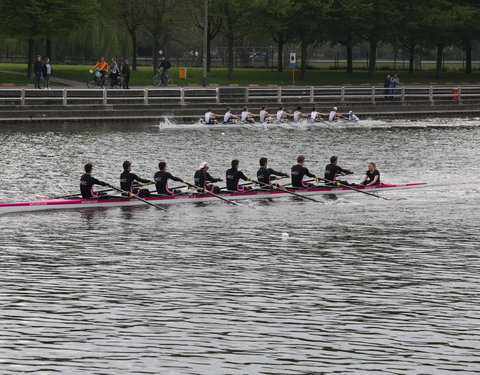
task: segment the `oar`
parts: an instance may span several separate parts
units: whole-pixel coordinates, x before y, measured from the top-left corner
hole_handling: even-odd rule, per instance
[[[121,192],[128,195],[130,198],[134,198],[145,203],[163,211],[166,211],[166,209],[158,205],[141,198],[130,192],[126,191],[114,186],[112,186],[113,189],[119,192]]]
[[[266,184],[259,181],[253,180],[251,181],[262,186],[270,187],[274,189],[279,189],[289,194],[299,197],[303,199],[310,200],[319,203],[324,203],[322,202],[310,197],[304,196],[300,194],[292,192],[287,189],[277,186],[270,184]]]
[[[238,203],[224,198],[214,193],[207,190],[208,189],[203,189],[193,184],[187,182],[183,182],[187,185],[198,190],[200,190],[205,193],[209,194],[230,204],[235,205],[242,206],[242,207],[244,206]]]
[[[353,187],[334,181],[318,177],[316,178],[325,182],[330,183],[355,191],[378,198],[383,199],[388,201],[393,200],[400,200],[392,198],[391,199],[380,196],[376,194],[359,189]]]
[[[69,198],[78,197],[82,194],[80,193],[76,193],[78,194],[73,194],[61,196],[46,196],[36,195],[36,198],[39,199],[60,199]],[[108,189],[105,189],[97,191],[95,192],[97,193],[101,193],[108,192],[116,190],[112,188]],[[151,185],[153,183],[144,183],[146,184],[142,184],[136,185],[140,187]]]

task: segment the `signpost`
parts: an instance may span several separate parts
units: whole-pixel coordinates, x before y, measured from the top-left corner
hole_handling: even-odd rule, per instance
[[[290,65],[292,68],[292,85],[295,85],[295,76],[296,58],[296,53],[290,53]]]

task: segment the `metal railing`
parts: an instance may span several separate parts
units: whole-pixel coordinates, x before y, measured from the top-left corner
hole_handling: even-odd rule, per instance
[[[445,86],[400,86],[394,89],[377,86],[302,87],[186,87],[152,88],[124,90],[120,89],[72,89],[68,88],[47,90],[38,90],[25,88],[17,89],[0,89],[0,105],[47,105],[51,104],[67,106],[72,105],[94,105],[133,104],[151,105],[156,104],[174,104],[178,105],[201,104],[211,105],[224,103],[241,105],[248,104],[268,104],[277,103],[294,104],[351,103],[375,104],[383,102],[391,102],[397,104],[429,103],[433,105],[446,102],[457,103],[480,101],[480,86]]]

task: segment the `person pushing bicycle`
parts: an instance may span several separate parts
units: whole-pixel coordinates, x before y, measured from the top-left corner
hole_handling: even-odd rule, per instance
[[[161,82],[164,84],[168,83],[167,82],[167,77],[169,74],[169,69],[171,68],[171,64],[169,60],[166,56],[162,55],[161,57],[161,61],[158,69],[162,68],[161,77]]]

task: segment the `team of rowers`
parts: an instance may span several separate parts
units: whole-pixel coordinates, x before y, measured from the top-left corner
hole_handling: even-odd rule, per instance
[[[331,121],[335,121],[345,116],[349,121],[358,122],[359,120],[358,116],[353,113],[353,111],[349,111],[347,116],[340,114],[337,107],[333,107],[329,113],[321,113],[314,107],[309,115],[302,112],[302,106],[297,106],[295,111],[291,113],[286,112],[283,106],[280,106],[275,116],[267,111],[266,106],[262,106],[258,115],[249,111],[248,107],[244,107],[240,116],[233,114],[232,110],[229,106],[223,116],[223,124],[230,124],[240,122],[252,124],[256,122],[255,118],[258,118],[259,123],[273,123],[275,120],[279,122],[288,122],[291,117],[295,123],[306,119],[313,122]],[[222,115],[214,113],[210,107],[204,115],[204,122],[209,125],[218,124],[222,120]]]
[[[268,167],[268,158],[262,157],[259,161],[260,167],[257,173],[257,180],[253,180],[245,175],[239,168],[240,161],[236,159],[231,161],[231,168],[226,171],[226,192],[243,192],[252,188],[239,181],[258,181],[263,188],[283,187],[271,181],[285,177],[291,178],[291,187],[295,189],[307,189],[315,186],[304,179],[306,175],[315,180],[319,179],[324,181],[327,187],[339,184],[358,186],[345,181],[337,181],[337,176],[355,173],[350,170],[341,168],[338,164],[338,156],[331,156],[330,163],[326,166],[323,179],[313,174],[304,166],[306,158],[300,154],[297,158],[297,164],[292,166],[290,174],[280,172]],[[153,179],[144,179],[132,172],[132,163],[128,161],[123,161],[123,171],[120,176],[120,189],[126,193],[130,193],[142,198],[151,196],[151,190],[140,188],[140,184],[155,184],[157,193],[161,195],[173,195],[180,194],[181,190],[169,188],[169,180],[188,184],[184,179],[172,175],[167,169],[167,164],[164,160],[158,164],[159,169],[154,175]],[[200,192],[207,191],[216,194],[221,193],[221,188],[213,184],[224,181],[222,178],[214,178],[208,172],[210,165],[206,162],[202,162],[194,175],[194,185]],[[112,185],[92,177],[93,166],[90,162],[84,166],[85,173],[80,180],[80,190],[83,198],[96,198],[101,195],[93,190],[93,186],[97,185],[113,187]],[[380,174],[374,162],[370,162],[360,185],[367,186],[380,184]]]

